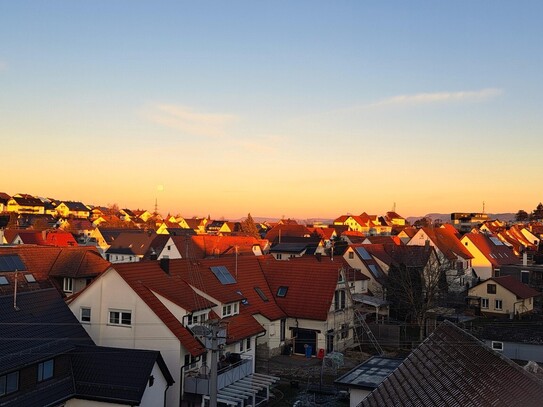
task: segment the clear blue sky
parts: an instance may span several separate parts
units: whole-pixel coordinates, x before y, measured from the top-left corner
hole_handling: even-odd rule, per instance
[[[542,199],[540,153],[543,146],[543,23],[543,3],[539,1],[444,1],[287,1],[281,2],[209,1],[0,1],[0,132],[4,152],[0,190],[11,194],[22,192],[100,204],[118,202],[120,206],[152,208],[156,196],[161,210],[184,214],[238,217],[250,212],[255,216],[332,217],[349,212],[383,214],[396,202],[397,211],[405,216],[437,212],[481,210],[483,200],[489,212],[532,210]]]

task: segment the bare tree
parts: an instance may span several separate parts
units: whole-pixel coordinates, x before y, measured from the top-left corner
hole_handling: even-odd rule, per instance
[[[431,246],[412,246],[409,250],[402,253],[402,258],[390,267],[388,276],[387,289],[387,298],[391,304],[391,313],[398,318],[416,324],[419,328],[419,340],[425,339],[425,326],[428,312],[435,306],[439,299],[447,291],[446,274],[448,264]]]

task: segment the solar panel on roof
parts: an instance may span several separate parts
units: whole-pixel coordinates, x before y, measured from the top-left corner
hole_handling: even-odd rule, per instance
[[[362,259],[367,260],[372,260],[372,258],[365,248],[361,247],[360,247],[355,248],[355,249]]]
[[[210,267],[211,270],[220,282],[224,285],[230,284],[234,284],[237,282],[236,281],[225,266],[214,266]]]
[[[26,267],[18,255],[14,255],[10,254],[11,255],[0,255],[0,271],[25,271]]]
[[[503,245],[503,242],[499,239],[496,237],[490,237],[490,239],[496,246],[500,246]]]
[[[372,265],[369,265],[370,270],[375,277],[378,278],[382,278],[384,277],[382,273],[375,265],[371,264]]]

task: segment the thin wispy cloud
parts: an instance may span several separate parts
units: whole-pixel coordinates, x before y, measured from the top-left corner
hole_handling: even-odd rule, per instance
[[[229,126],[240,120],[237,116],[228,114],[208,113],[197,112],[190,107],[166,104],[160,104],[153,107],[147,116],[154,123],[167,127],[178,130],[185,134],[212,137],[222,137],[226,135]]]
[[[493,88],[480,89],[482,90],[470,91],[444,92],[424,93],[400,95],[389,97],[368,105],[366,107],[402,106],[408,106],[428,104],[433,104],[451,102],[465,102],[482,101],[498,97],[503,93],[503,89]]]

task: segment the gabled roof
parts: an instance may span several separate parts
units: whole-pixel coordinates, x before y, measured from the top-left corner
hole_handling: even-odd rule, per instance
[[[23,194],[16,194],[19,195],[23,195],[21,196],[14,196],[10,199],[12,199],[20,206],[26,206],[43,207],[44,203],[38,198],[32,197],[31,195]]]
[[[40,231],[21,229],[5,229],[4,234],[5,238],[8,244],[13,243],[17,236],[22,240],[23,244],[44,245],[45,243],[42,232]]]
[[[60,247],[66,247],[77,246],[77,242],[72,234],[68,232],[61,230],[51,230],[46,232],[45,244],[48,245]]]
[[[146,389],[155,364],[157,364],[169,385],[173,385],[174,381],[159,351],[117,348],[97,346],[79,346],[70,352],[76,398],[101,401],[110,401],[114,400],[118,403],[134,405],[139,405]]]
[[[443,228],[423,227],[419,233],[424,232],[440,252],[449,260],[457,260],[457,258],[472,259],[472,255],[460,241],[457,234],[448,228]]]
[[[518,264],[518,259],[514,254],[511,248],[502,242],[494,235],[488,235],[481,233],[476,233],[472,232],[464,235],[461,240],[469,239],[485,257],[494,267],[498,267],[502,265],[514,264]]]
[[[30,292],[18,293],[16,301],[17,309],[14,309],[14,299],[12,295],[0,296],[0,340],[2,344],[0,348],[0,375],[4,372],[46,359],[74,348],[76,344],[93,344],[92,340],[71,311],[66,305],[58,292],[53,288]]]
[[[542,293],[521,282],[513,276],[507,275],[508,276],[493,277],[482,282],[477,285],[485,284],[490,281],[493,281],[509,291],[515,295],[518,299],[522,299],[539,296]]]
[[[138,256],[144,256],[148,251],[157,235],[153,230],[149,232],[139,233],[125,232],[121,232],[116,239],[112,241],[110,246],[106,252],[109,253],[118,253],[123,254],[132,253]]]
[[[0,203],[6,204],[7,202],[11,197],[11,196],[6,193],[2,192],[0,192]]]
[[[403,265],[410,268],[422,268],[427,265],[434,250],[431,246],[415,246],[417,245],[410,246],[406,245],[400,246],[387,245],[385,249],[387,253],[393,260],[395,265]]]
[[[62,248],[50,246],[36,246],[17,245],[6,247],[0,247],[0,255],[15,255],[19,256],[24,264],[27,271],[33,274],[40,283],[47,280],[49,276],[79,278],[94,277],[102,273],[109,267],[110,263],[102,258],[94,247],[78,247]]]
[[[279,236],[284,237],[290,236],[291,237],[302,237],[311,235],[311,233],[307,227],[303,225],[293,224],[278,224],[278,225],[267,231],[265,238],[270,241],[273,241],[279,237]]]
[[[63,201],[60,203],[63,203],[70,211],[85,212],[90,212],[90,209],[85,205],[81,202],[73,201]]]
[[[449,322],[445,321],[401,363],[399,367],[389,376],[366,398],[358,405],[363,407],[392,406],[456,406],[460,407],[491,406],[505,406],[514,407],[539,406],[543,397],[543,382],[533,375],[503,356],[495,352],[474,337]]]
[[[392,244],[399,245],[403,244],[401,240],[396,236],[382,236],[379,235],[375,236],[367,236],[365,240],[366,241],[367,241],[371,244]]]
[[[267,331],[251,314],[238,314],[224,319],[223,322],[227,323],[227,336],[226,343],[228,344],[237,342],[246,338],[254,336]]]
[[[183,346],[194,356],[202,354],[205,350],[204,346],[192,335],[160,300],[155,293],[163,297],[190,312],[210,308],[215,304],[199,295],[176,273],[170,265],[170,275],[161,269],[159,261],[144,261],[144,262],[115,264],[114,269],[127,283],[132,289],[152,310],[156,315],[180,341]],[[170,264],[175,262],[170,260]]]
[[[339,269],[348,267],[341,256],[332,260],[326,257],[305,256],[284,261],[276,260],[270,257],[259,258],[267,281],[276,301],[279,306],[289,317],[323,321],[327,320],[330,307],[333,300],[339,276]],[[279,287],[288,287],[286,296],[277,296]]]
[[[258,245],[262,251],[267,245],[267,241],[246,236],[227,236],[205,235],[196,235],[189,238],[181,236],[172,236],[173,241],[183,257],[185,258],[188,249],[189,258],[194,259],[202,259],[208,257],[212,257],[235,254],[237,249],[237,255],[253,255],[253,246]]]

